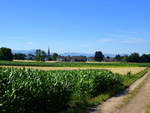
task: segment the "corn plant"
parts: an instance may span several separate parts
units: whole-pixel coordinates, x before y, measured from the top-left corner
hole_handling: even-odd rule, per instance
[[[107,93],[113,91],[117,91],[123,87],[123,80],[124,80],[122,75],[112,73],[111,71],[105,70],[83,70],[61,71],[45,71],[29,69],[25,69],[5,68],[0,68],[0,112],[3,113],[58,113],[62,111],[64,111],[69,107],[72,102],[76,103],[77,102],[81,102],[99,95],[103,93]]]

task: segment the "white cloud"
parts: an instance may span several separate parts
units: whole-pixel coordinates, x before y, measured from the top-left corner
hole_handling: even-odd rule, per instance
[[[122,43],[133,44],[138,44],[150,42],[150,40],[147,40],[143,38],[129,38],[124,40],[123,39]]]
[[[32,45],[34,43],[32,42],[26,42],[27,45]]]
[[[132,38],[126,37],[122,38],[118,37],[120,38],[102,38],[98,40],[98,42],[103,43],[117,43],[130,44],[137,44],[150,43],[150,40],[148,39],[143,38],[139,38],[131,37]]]

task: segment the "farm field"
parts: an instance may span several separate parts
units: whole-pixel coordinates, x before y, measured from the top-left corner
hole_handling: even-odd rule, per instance
[[[15,62],[36,62],[38,61],[32,60],[12,60]],[[44,61],[50,63],[56,62],[58,61]]]
[[[112,67],[98,67],[100,68],[94,67],[88,67],[84,68],[86,67],[80,67],[82,68],[78,67],[80,68],[74,67],[43,67],[29,66],[0,66],[1,67],[8,67],[23,68],[37,69],[42,70],[79,70],[94,69],[104,69],[112,71],[113,73],[126,74],[129,72],[133,73],[134,74],[138,73],[146,68],[147,67],[114,67],[116,68]]]
[[[124,89],[130,85],[136,80],[143,76],[147,70],[147,67],[142,67],[141,64],[135,63],[121,63],[117,62],[109,63],[90,63],[68,62],[44,62],[12,61],[0,61],[0,89],[2,89],[0,92],[0,99],[3,100],[0,104],[0,108],[3,112],[1,113],[6,113],[10,111],[21,113],[20,112],[52,113],[81,113],[86,110],[86,108],[102,102],[118,92]],[[31,106],[35,106],[32,109]],[[20,104],[18,107],[18,102]]]
[[[144,70],[137,74],[129,73],[125,75],[114,73],[108,70],[93,69],[79,70],[54,70],[46,71],[42,70],[26,69],[11,68],[7,67],[1,67],[0,70],[0,101],[0,108],[2,111],[2,113],[7,113],[11,111],[20,113],[24,112],[49,113],[81,113],[88,107],[102,102],[102,101],[107,99],[113,95],[127,87],[136,80],[143,76],[147,70]]]
[[[11,66],[32,66],[47,67],[150,67],[150,63],[133,63],[121,62],[117,62],[101,63],[92,63],[76,62],[30,62],[14,61],[0,61],[0,65]]]

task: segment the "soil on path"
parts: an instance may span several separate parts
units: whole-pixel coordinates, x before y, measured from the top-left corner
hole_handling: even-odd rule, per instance
[[[33,69],[46,70],[76,70],[83,69],[81,70],[88,69],[104,69],[111,70],[113,73],[126,74],[129,72],[133,72],[131,73],[135,74],[145,69],[145,67],[113,67],[115,68],[107,67],[46,67],[32,66],[0,66],[1,67],[8,67],[23,68],[29,68]]]
[[[147,74],[138,80],[134,83],[124,92],[123,93],[123,94],[118,95],[107,100],[107,101],[100,105],[95,108],[94,108],[87,112],[88,113],[144,113],[145,108],[149,101],[150,97],[150,72],[147,73]],[[140,88],[135,96],[129,100],[129,102],[122,107],[123,108],[118,109],[118,106],[124,103],[124,98],[128,96],[130,92],[131,92],[137,87],[138,87],[139,84],[143,82],[144,81],[145,81],[143,86]]]

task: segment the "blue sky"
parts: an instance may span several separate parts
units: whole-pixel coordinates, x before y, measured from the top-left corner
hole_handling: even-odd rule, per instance
[[[64,53],[65,52],[72,52],[93,53],[97,50],[103,51],[105,53],[111,53],[116,54],[136,52],[143,53],[150,53],[150,13],[149,15],[150,9],[150,0],[0,0],[0,46],[9,47],[16,50],[25,50],[41,48],[42,49],[47,50],[48,46],[49,46],[52,52]]]

